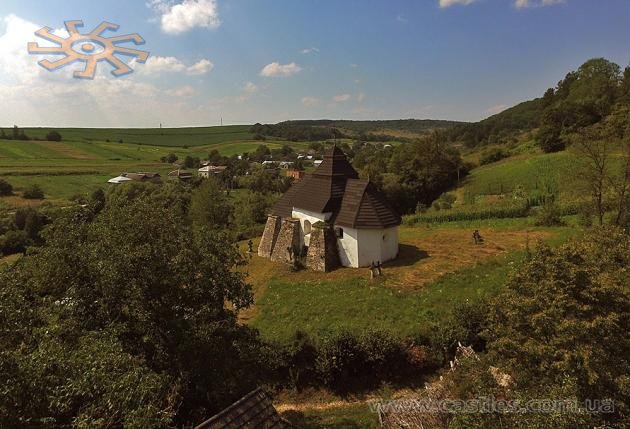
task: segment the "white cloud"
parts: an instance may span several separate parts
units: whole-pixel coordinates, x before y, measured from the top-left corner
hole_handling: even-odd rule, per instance
[[[188,66],[178,58],[172,57],[165,57],[155,56],[148,59],[145,64],[139,64],[134,61],[132,66],[137,69],[138,73],[141,75],[155,75],[163,73],[184,73],[191,76],[206,74],[210,72],[214,68],[214,64],[209,59],[204,59],[190,66]]]
[[[214,65],[209,59],[203,59],[198,62],[194,64],[186,69],[186,73],[189,75],[201,75],[206,74],[213,70]]]
[[[160,20],[162,29],[165,33],[172,34],[180,34],[198,27],[205,28],[217,28],[221,23],[219,17],[216,0],[185,0],[182,2],[176,2],[172,0],[151,0],[148,5],[153,8],[161,15]]]
[[[145,64],[138,67],[138,71],[140,74],[149,75],[159,74],[165,72],[181,72],[186,70],[186,65],[178,59],[174,57],[167,57],[153,56],[148,59]]]
[[[243,87],[243,91],[247,93],[252,94],[257,92],[259,88],[253,83],[253,82],[249,81],[245,83]]]
[[[500,113],[510,107],[504,104],[499,104],[494,106],[493,106],[485,110],[484,113],[488,115],[494,115]]]
[[[314,97],[308,96],[302,98],[302,104],[306,107],[313,108],[311,107],[316,107],[320,104],[320,100]]]
[[[293,62],[289,64],[282,65],[277,62],[274,62],[267,65],[261,70],[260,75],[266,77],[289,77],[299,73],[302,69],[300,66]]]
[[[446,8],[457,5],[469,5],[478,0],[439,0],[439,7],[442,8]]]
[[[337,103],[344,102],[348,101],[351,97],[351,95],[349,94],[338,94],[333,97],[333,101]]]
[[[550,6],[558,4],[566,3],[566,0],[515,0],[514,6],[519,9],[534,7],[541,7]]]
[[[319,51],[320,50],[316,47],[309,47],[311,48],[306,48],[301,50],[300,53],[305,55],[313,53],[318,53]]]
[[[176,97],[191,97],[197,94],[193,87],[189,85],[184,86],[173,89],[167,90],[166,93],[171,96]]]
[[[83,68],[84,64],[79,62],[51,73],[37,64],[43,58],[59,59],[59,56],[48,56],[29,55],[26,48],[28,42],[35,41],[41,46],[51,46],[33,34],[41,26],[14,15],[0,17],[0,98],[3,108],[0,117],[0,125],[75,126],[110,126],[114,127],[137,126],[156,126],[167,118],[174,124],[205,123],[212,106],[204,106],[203,111],[198,112],[195,106],[184,103],[184,97],[195,95],[195,89],[187,86],[164,89],[142,80],[146,77],[140,72],[121,78],[114,78],[110,73],[112,67],[104,62],[98,65],[96,76],[93,80],[73,79],[72,72]],[[147,65],[152,72],[171,71],[186,73],[190,67],[173,57],[157,57],[146,64],[133,63],[132,67],[138,71]],[[63,36],[63,31],[57,29],[55,33]]]
[[[357,68],[359,67],[358,64],[354,63],[351,63],[350,66],[352,68]]]
[[[357,100],[360,104],[361,103],[365,100],[366,95],[362,92],[357,95]]]
[[[405,15],[399,14],[396,16],[396,20],[399,22],[404,23],[408,22],[408,19],[404,16]]]

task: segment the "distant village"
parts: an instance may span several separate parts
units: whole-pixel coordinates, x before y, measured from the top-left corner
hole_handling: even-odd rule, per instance
[[[208,159],[202,160],[189,156],[180,160],[174,153],[160,159],[161,161],[172,165],[174,169],[166,174],[168,178],[185,181],[189,181],[196,177],[203,178],[233,176],[249,176],[253,169],[260,168],[278,177],[284,177],[299,180],[304,176],[306,170],[317,168],[323,161],[324,144],[316,143],[306,151],[296,153],[290,146],[284,146],[279,149],[270,150],[267,146],[261,144],[255,152],[251,154],[246,153],[229,157],[222,156],[215,150],[210,153]],[[119,176],[108,179],[109,184],[119,184],[127,182],[147,182],[160,183],[164,177],[158,172],[122,172]]]

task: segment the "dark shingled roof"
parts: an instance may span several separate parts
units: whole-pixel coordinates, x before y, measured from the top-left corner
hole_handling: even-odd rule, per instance
[[[286,421],[282,419],[273,406],[270,397],[260,388],[258,388],[213,417],[197,426],[195,429],[289,429],[296,428]]]
[[[368,180],[348,179],[345,192],[339,212],[336,217],[335,224],[342,226],[360,229],[380,229],[395,226],[401,224],[401,218],[389,205],[385,199]]]
[[[332,221],[341,226],[356,228],[382,228],[399,225],[401,221],[400,217],[389,205],[381,194],[367,181],[358,179],[358,174],[348,161],[344,153],[334,145],[331,150],[325,155],[322,164],[311,174],[306,175],[303,179],[293,185],[281,198],[272,209],[271,214],[287,218],[291,217],[293,207],[319,213],[333,212]]]

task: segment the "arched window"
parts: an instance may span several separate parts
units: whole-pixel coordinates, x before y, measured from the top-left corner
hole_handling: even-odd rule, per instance
[[[303,227],[304,231],[304,234],[307,235],[311,233],[312,226],[310,222],[311,221],[305,220],[304,223]]]

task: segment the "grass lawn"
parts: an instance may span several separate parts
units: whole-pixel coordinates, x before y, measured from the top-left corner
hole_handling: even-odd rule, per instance
[[[344,329],[359,332],[369,329],[382,329],[402,336],[413,335],[424,324],[438,322],[448,316],[456,304],[472,298],[496,293],[504,283],[511,270],[522,260],[526,243],[533,247],[538,239],[562,242],[575,230],[569,228],[528,228],[516,227],[506,220],[505,225],[496,225],[491,228],[479,227],[486,240],[484,246],[475,246],[470,238],[470,229],[463,224],[443,225],[436,227],[400,227],[401,255],[397,260],[385,265],[383,278],[370,281],[367,269],[342,268],[329,273],[316,273],[308,271],[293,273],[283,264],[274,264],[263,258],[253,257],[251,269],[256,273],[251,277],[257,299],[254,308],[246,314],[245,320],[260,331],[264,337],[277,340],[286,340],[299,328],[317,337]]]

